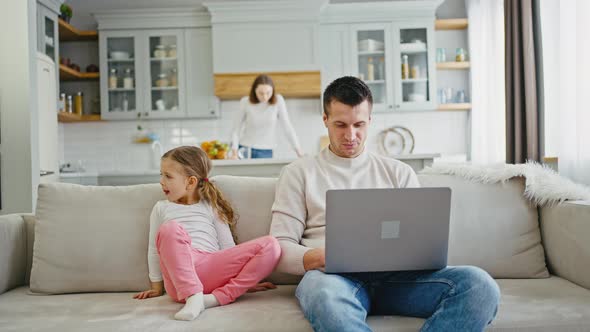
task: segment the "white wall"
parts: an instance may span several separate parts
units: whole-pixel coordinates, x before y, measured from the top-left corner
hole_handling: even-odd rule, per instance
[[[1,138],[0,143],[2,208],[0,214],[5,214],[21,212],[32,212],[36,194],[36,189],[39,179],[38,145],[36,107],[37,103],[35,91],[36,83],[36,4],[34,0],[12,0],[9,6],[4,0],[1,7],[10,8],[10,14],[3,17],[0,21],[0,44],[2,48],[0,55],[0,120]]]

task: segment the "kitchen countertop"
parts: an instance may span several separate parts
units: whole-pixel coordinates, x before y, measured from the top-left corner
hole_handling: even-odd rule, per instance
[[[74,172],[60,173],[60,177],[65,178],[88,177],[114,177],[137,176],[150,176],[159,175],[159,169],[129,169],[127,170],[113,170],[94,172]],[[270,159],[253,159],[231,160],[212,160],[213,166],[216,167],[253,166],[278,165],[286,165],[296,160],[298,158],[272,158]],[[396,156],[393,158],[400,160],[431,159],[440,157],[440,154],[436,153],[432,154],[413,154]]]

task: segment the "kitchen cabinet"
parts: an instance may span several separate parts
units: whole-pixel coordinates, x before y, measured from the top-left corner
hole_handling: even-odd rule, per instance
[[[415,6],[405,2],[337,4],[331,4],[325,9],[320,17],[320,57],[322,65],[322,85],[324,89],[333,79],[347,75],[351,75],[362,79],[371,90],[373,97],[373,112],[385,112],[432,110],[436,108],[435,95],[436,85],[434,30],[434,11],[441,1],[425,1]]]
[[[46,55],[55,63],[59,62],[58,52],[59,48],[58,31],[58,17],[60,2],[52,1],[39,1],[37,4],[37,50]]]
[[[102,118],[110,120],[142,118],[177,118],[185,116],[186,109],[185,105],[184,48],[184,32],[179,29],[161,30],[108,31],[100,34],[101,92]]]
[[[209,18],[203,13],[181,13],[165,10],[158,13],[142,10],[115,14],[103,13],[95,15],[99,24],[99,42],[101,105],[101,118],[109,120],[201,118],[218,117],[219,109],[219,100],[214,96],[211,47],[211,32]],[[159,20],[153,21],[153,15],[158,15]]]

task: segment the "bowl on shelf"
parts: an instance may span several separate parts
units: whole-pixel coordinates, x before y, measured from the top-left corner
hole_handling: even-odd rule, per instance
[[[383,51],[384,49],[384,44],[383,42],[372,39],[365,39],[358,42],[358,48],[359,52],[376,52]]]
[[[422,102],[426,101],[426,97],[424,94],[414,93],[410,93],[409,96],[409,101],[414,102]]]
[[[120,51],[113,51],[111,52],[110,53],[110,58],[114,60],[125,60],[130,58],[130,54],[128,52]]]

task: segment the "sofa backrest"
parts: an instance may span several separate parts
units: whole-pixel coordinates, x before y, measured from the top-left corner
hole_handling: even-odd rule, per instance
[[[164,198],[158,184],[121,187],[99,187],[64,184],[43,185],[39,193],[37,221],[27,223],[29,237],[36,236],[35,251],[29,245],[28,262],[34,261],[33,280],[38,291],[54,292],[139,290],[148,285],[147,272],[147,241],[151,208],[156,201]],[[449,175],[420,175],[419,179],[423,187],[447,186],[453,188],[449,252],[449,265],[476,265],[486,270],[495,278],[532,278],[548,276],[539,230],[537,209],[523,197],[524,181],[519,178],[497,184],[486,185],[471,182]],[[232,204],[240,217],[237,227],[238,242],[244,242],[269,233],[272,207],[277,179],[225,176],[217,176],[212,179]],[[119,276],[110,283],[95,279],[105,277],[93,273],[97,266]],[[274,273],[271,280],[277,283],[295,283],[300,279]],[[94,284],[99,285],[89,290],[82,285]]]

